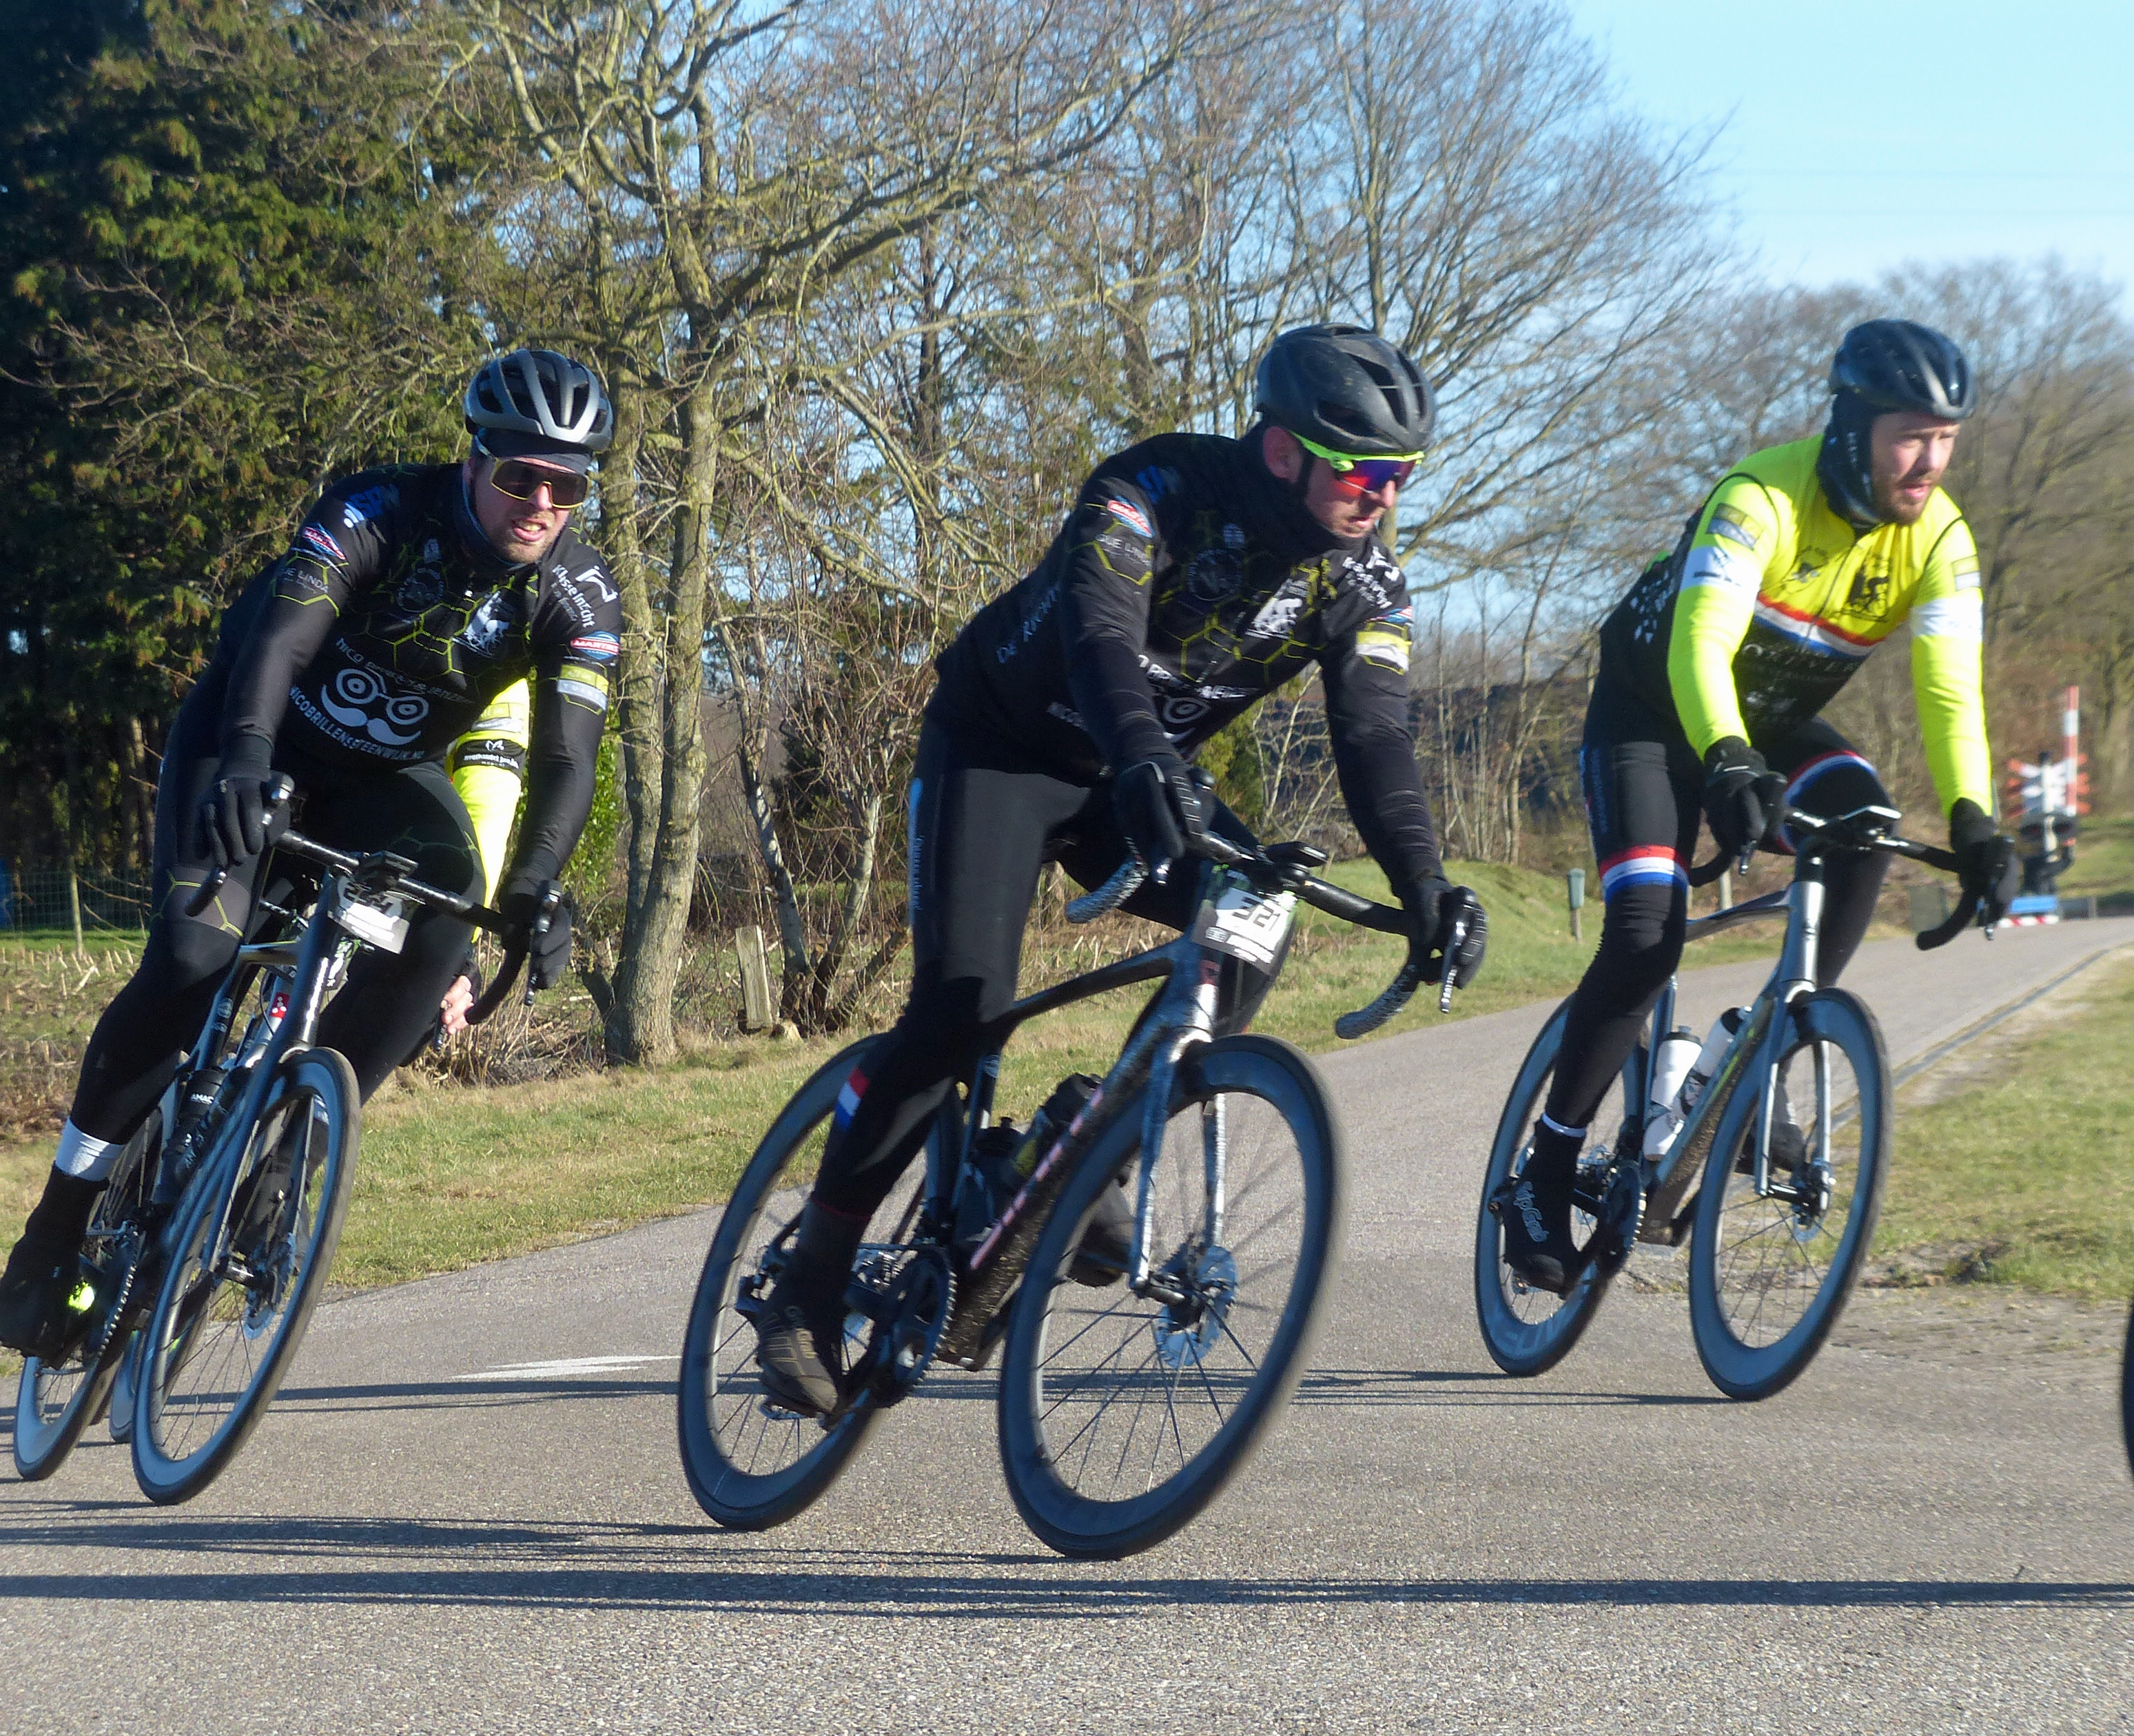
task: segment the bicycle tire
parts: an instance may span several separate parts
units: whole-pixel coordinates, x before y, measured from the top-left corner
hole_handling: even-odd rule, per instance
[[[1199,1046],[1180,1063],[1170,1124],[1207,1123],[1206,1106],[1216,1105],[1230,1155],[1223,1240],[1211,1247],[1198,1236],[1206,1195],[1200,1131],[1180,1142],[1191,1155],[1158,1161],[1152,1269],[1190,1277],[1191,1304],[1166,1305],[1122,1286],[1095,1290],[1073,1280],[1074,1256],[1099,1192],[1122,1171],[1137,1176],[1142,1094],[1126,1102],[1082,1160],[1036,1243],[1009,1322],[996,1413],[1002,1460],[1017,1510],[1040,1540],[1068,1556],[1113,1560],[1150,1548],[1190,1522],[1223,1492],[1282,1412],[1301,1373],[1329,1292],[1345,1201],[1345,1162],[1340,1131],[1318,1071],[1300,1051],[1272,1038],[1238,1034]],[[1124,1469],[1151,1391],[1161,1387],[1168,1432],[1155,1428],[1147,1472]],[[1121,1421],[1120,1468],[1101,1498],[1096,1492]],[[1181,1418],[1177,1399],[1196,1380],[1207,1402]],[[1270,1278],[1240,1309],[1248,1281],[1238,1256]],[[1104,1428],[1108,1410],[1131,1391],[1133,1413]],[[1127,1348],[1146,1336],[1151,1348],[1128,1369]],[[1257,1355],[1243,1339],[1268,1321]],[[1155,1464],[1175,1454],[1177,1464],[1158,1481]],[[1121,1349],[1088,1362],[1116,1333]],[[1095,1391],[1104,1379],[1118,1380],[1116,1397]],[[1272,1154],[1263,1165],[1246,1153],[1250,1145]],[[1231,1394],[1226,1415],[1217,1382]]]
[[[54,1362],[27,1357],[19,1377],[12,1445],[16,1470],[24,1482],[48,1478],[65,1462],[85,1428],[94,1421],[111,1390],[129,1337],[116,1319],[107,1325],[103,1335]],[[147,1170],[147,1156],[161,1138],[161,1112],[154,1109],[123,1150],[91,1214],[89,1228],[112,1228],[141,1206],[142,1182]]]
[[[2121,1394],[2122,1443],[2128,1458],[2130,1471],[2134,1471],[2134,1311],[2130,1311],[2127,1343],[2122,1361]]]
[[[1702,1176],[1692,1245],[1690,1295],[1692,1326],[1700,1359],[1712,1382],[1731,1398],[1755,1401],[1784,1389],[1811,1362],[1843,1310],[1870,1245],[1887,1168],[1891,1089],[1886,1051],[1877,1022],[1866,1005],[1842,989],[1825,987],[1789,1008],[1797,1034],[1780,1058],[1783,1068],[1819,1046],[1841,1053],[1855,1085],[1850,1106],[1827,1083],[1834,1178],[1829,1201],[1813,1213],[1754,1194],[1753,1177],[1737,1172],[1734,1160],[1752,1134],[1764,1078],[1746,1070],[1721,1119]],[[1801,1122],[1813,1150],[1819,1137],[1814,1113]],[[1833,1237],[1827,1227],[1841,1205],[1843,1218]]]
[[[326,1280],[345,1215],[361,1130],[358,1087],[350,1063],[336,1051],[316,1047],[286,1058],[236,1163],[212,1163],[195,1179],[176,1213],[171,1255],[148,1325],[136,1394],[132,1449],[137,1483],[151,1501],[170,1505],[192,1498],[218,1476],[258,1427],[297,1348]],[[286,1146],[289,1187],[280,1187],[276,1167]],[[243,1370],[240,1381],[226,1377],[232,1365]]]
[[[1568,1295],[1557,1298],[1524,1283],[1504,1263],[1502,1222],[1491,1205],[1523,1167],[1528,1133],[1545,1101],[1570,1004],[1567,999],[1553,1013],[1533,1042],[1508,1094],[1493,1140],[1478,1210],[1474,1270],[1474,1288],[1478,1324],[1487,1354],[1502,1372],[1516,1377],[1533,1377],[1554,1367],[1573,1348],[1596,1313],[1614,1273],[1591,1261]],[[1592,1125],[1629,1127],[1628,1104],[1617,1105],[1616,1092],[1628,1093],[1644,1076],[1644,1044],[1639,1044],[1595,1114]],[[1582,1247],[1598,1227],[1591,1216],[1575,1209],[1572,1225]],[[1588,1160],[1604,1160],[1610,1154],[1596,1148]]]
[[[871,1399],[862,1399],[825,1429],[818,1420],[783,1412],[765,1398],[756,1379],[753,1326],[735,1307],[741,1285],[760,1275],[763,1258],[799,1211],[811,1174],[798,1173],[820,1157],[815,1135],[828,1118],[848,1076],[881,1039],[870,1038],[849,1046],[827,1062],[801,1086],[767,1131],[721,1214],[692,1302],[678,1382],[678,1430],[683,1464],[693,1493],[704,1513],[726,1529],[769,1529],[801,1513],[833,1483],[881,1413]],[[899,1213],[911,1189],[908,1180],[876,1217]]]
[[[138,1329],[128,1335],[127,1344],[117,1366],[109,1394],[106,1422],[110,1439],[116,1444],[129,1445],[133,1436],[135,1403],[144,1338]]]

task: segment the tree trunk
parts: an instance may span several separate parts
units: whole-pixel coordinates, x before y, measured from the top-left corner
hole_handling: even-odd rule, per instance
[[[614,1007],[606,1023],[608,1051],[614,1058],[642,1063],[669,1058],[674,1051],[673,1004],[697,870],[700,804],[706,767],[702,716],[702,640],[711,560],[711,523],[720,429],[712,407],[713,384],[707,379],[693,387],[682,405],[683,457],[675,522],[668,613],[663,636],[659,702],[660,771],[656,832],[645,858],[642,895],[636,901],[616,979]],[[633,827],[633,875],[639,846]]]

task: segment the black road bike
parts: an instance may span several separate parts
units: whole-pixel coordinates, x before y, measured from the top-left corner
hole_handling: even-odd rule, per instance
[[[497,912],[414,880],[414,862],[387,852],[352,857],[289,832],[277,842],[278,873],[295,870],[296,890],[281,904],[265,900],[174,1081],[116,1164],[85,1237],[72,1343],[59,1357],[27,1359],[19,1381],[13,1439],[15,1467],[26,1480],[50,1477],[65,1460],[85,1427],[111,1406],[113,1438],[130,1440],[137,1482],[156,1502],[182,1502],[205,1488],[240,1449],[273,1399],[325,1285],[351,1189],[361,1121],[355,1078],[339,1052],[313,1045],[319,1015],[361,947],[400,950],[410,904],[438,907],[500,934],[508,928]],[[527,948],[516,941],[468,1021],[485,1020],[512,987]]]
[[[1475,1271],[1477,1314],[1489,1354],[1506,1373],[1532,1377],[1553,1366],[1575,1345],[1636,1242],[1691,1247],[1688,1285],[1694,1340],[1707,1374],[1729,1397],[1754,1401],[1783,1389],[1808,1366],[1840,1315],[1870,1244],[1886,1170],[1891,1109],[1890,1069],[1878,1022],[1858,996],[1819,981],[1818,948],[1827,861],[1835,856],[1882,851],[1954,872],[1953,854],[1897,837],[1898,813],[1872,806],[1829,820],[1789,808],[1784,822],[1799,841],[1792,885],[1688,923],[1687,938],[1702,938],[1763,917],[1784,915],[1788,928],[1778,963],[1683,1125],[1658,1157],[1644,1155],[1651,1056],[1674,1028],[1676,989],[1671,982],[1653,1010],[1648,1031],[1590,1122],[1614,1137],[1591,1140],[1580,1160],[1572,1222],[1586,1263],[1568,1295],[1558,1296],[1530,1285],[1504,1262],[1503,1222],[1530,1151],[1530,1131],[1546,1099],[1570,1002],[1558,1007],[1526,1054],[1494,1135],[1478,1218]],[[1980,915],[1979,899],[1967,892],[1944,923],[1915,938],[1923,951],[1945,944]],[[1805,1139],[1799,1161],[1772,1150],[1774,1117],[1791,1110]],[[1691,872],[1692,885],[1707,884],[1731,865],[1719,857]]]
[[[1362,927],[1406,934],[1406,916],[1312,877],[1325,855],[1297,844],[1245,851],[1216,841],[1200,865],[1197,919],[1180,938],[1031,995],[1008,1009],[1002,1030],[1117,987],[1162,981],[1106,1078],[1066,1082],[1021,1139],[993,1114],[1001,1051],[985,1054],[936,1118],[925,1155],[872,1219],[847,1286],[846,1400],[826,1419],[794,1413],[766,1394],[756,1369],[756,1318],[784,1265],[840,1092],[876,1039],[856,1044],[822,1066],[775,1121],[736,1186],[712,1239],[688,1321],[679,1385],[679,1444],[692,1490],[708,1516],[730,1527],[760,1530],[791,1518],[824,1493],[884,1411],[914,1391],[936,1360],[976,1370],[1004,1344],[996,1414],[1001,1457],[1017,1509],[1040,1539],[1068,1555],[1112,1559],[1151,1547],[1187,1523],[1216,1497],[1281,1412],[1301,1371],[1340,1237],[1345,1168],[1340,1129],[1316,1068],[1290,1044],[1238,1030],[1257,1004],[1231,1001],[1243,963],[1263,993],[1282,965],[1297,899]],[[1134,1220],[1130,1255],[1106,1263],[1082,1247],[1103,1189],[1126,1187]],[[1433,969],[1413,942],[1398,975],[1371,1006],[1336,1021],[1343,1037],[1360,1037],[1395,1015]],[[1068,910],[1079,922],[1118,908],[1144,877],[1134,861]],[[1448,952],[1456,957],[1475,909],[1470,895]],[[1018,1145],[1029,1168],[1002,1167]]]

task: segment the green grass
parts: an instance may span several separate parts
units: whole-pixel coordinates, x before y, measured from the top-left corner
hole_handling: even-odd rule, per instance
[[[2081,998],[2064,1015],[2000,1052],[1980,1086],[1926,1106],[1900,1104],[1895,1131],[1895,1154],[1876,1246],[1875,1264],[1928,1280],[1951,1277],[2116,1301],[2134,1292],[2134,1165],[2128,1161],[2128,1126],[2134,1119],[2134,1082],[2126,1060],[2134,1033],[2134,956],[2124,953],[2098,966],[2069,991]]]
[[[334,1274],[337,1285],[375,1286],[535,1249],[723,1199],[764,1129],[795,1086],[855,1034],[812,1044],[750,1039],[705,1047],[659,1070],[619,1069],[511,1087],[469,1088],[419,1080],[389,1089],[369,1106],[355,1198]],[[1489,955],[1480,981],[1456,997],[1453,1017],[1467,1017],[1566,993],[1582,972],[1598,931],[1599,905],[1588,905],[1585,941],[1570,938],[1560,876],[1470,863],[1455,871],[1481,895],[1490,917]],[[1291,961],[1254,1027],[1319,1051],[1336,1047],[1333,1020],[1374,1000],[1401,962],[1404,944],[1307,910],[1299,923]],[[1148,989],[1143,986],[1069,1009],[1025,1027],[1008,1049],[999,1099],[1019,1122],[1065,1073],[1106,1070]],[[1034,933],[1025,962],[1024,986],[1031,989],[1162,938],[1156,928],[1117,918],[1084,931]],[[11,1229],[33,1202],[50,1161],[48,1136],[0,1146],[0,1209]],[[1689,962],[1705,965],[1769,951],[1780,930],[1774,925],[1694,949]],[[1366,862],[1333,869],[1336,882],[1383,900],[1384,879]],[[1426,990],[1386,1030],[1395,1032],[1437,1020],[1436,991]]]
[[[2099,819],[2086,818],[2075,843],[2076,861],[2057,885],[2062,896],[2096,895],[2101,907],[2121,910],[2134,909],[2134,818]]]

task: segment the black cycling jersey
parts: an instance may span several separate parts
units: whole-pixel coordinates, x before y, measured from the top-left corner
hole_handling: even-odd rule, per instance
[[[939,683],[928,716],[960,736],[1008,741],[1063,779],[1085,784],[1160,753],[1190,755],[1224,725],[1316,662],[1321,673],[1333,750],[1344,795],[1367,846],[1398,885],[1440,872],[1439,851],[1416,761],[1407,688],[1412,618],[1402,569],[1376,539],[1337,540],[1261,462],[1255,441],[1171,433],[1142,442],[1104,461],[1084,486],[1075,509],[1036,570],[980,611],[938,660]]]
[[[539,879],[553,875],[568,856],[591,807],[598,743],[620,649],[620,600],[596,554],[567,528],[538,563],[514,566],[496,555],[474,519],[459,465],[376,469],[334,483],[306,518],[267,585],[250,590],[237,607],[249,631],[233,652],[220,739],[225,747],[240,734],[286,740],[304,756],[326,766],[387,771],[441,759],[500,692],[524,677],[534,678],[527,795],[513,870]]]

